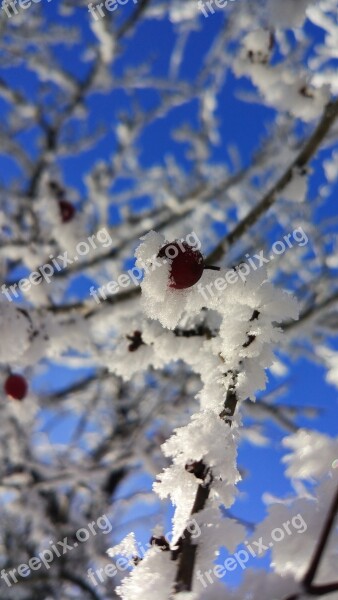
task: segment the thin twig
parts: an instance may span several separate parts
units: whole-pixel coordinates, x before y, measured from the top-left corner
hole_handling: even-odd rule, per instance
[[[215,262],[219,261],[223,256],[224,252],[237,241],[254,225],[255,225],[262,215],[267,212],[272,205],[276,200],[278,195],[288,184],[292,180],[294,169],[299,169],[303,167],[310,161],[334,123],[338,115],[338,99],[328,103],[325,109],[321,120],[301,151],[279,179],[265,195],[261,200],[226,237],[221,240],[213,251],[208,257],[208,261]]]
[[[321,534],[316,548],[308,569],[301,582],[301,587],[303,591],[299,593],[293,594],[283,600],[297,600],[302,595],[323,595],[338,591],[338,582],[334,582],[326,584],[314,585],[313,582],[317,572],[328,542],[330,534],[333,528],[338,511],[338,488],[332,502]]]
[[[310,588],[315,577],[321,560],[325,550],[331,531],[333,527],[338,510],[338,488],[331,505],[315,552],[312,559],[309,567],[303,579],[303,584],[306,590]]]

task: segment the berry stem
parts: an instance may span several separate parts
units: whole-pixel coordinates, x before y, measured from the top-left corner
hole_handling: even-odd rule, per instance
[[[211,270],[220,271],[221,269],[220,267],[214,266],[204,266],[204,270]]]

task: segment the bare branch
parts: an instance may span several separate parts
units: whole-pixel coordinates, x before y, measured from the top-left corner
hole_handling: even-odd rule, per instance
[[[294,169],[299,169],[305,166],[312,158],[335,122],[338,115],[338,99],[328,103],[321,119],[315,130],[306,143],[304,147],[276,183],[264,196],[258,204],[242,220],[216,247],[210,254],[208,258],[211,262],[215,262],[221,259],[224,253],[244,235],[250,228],[254,226],[263,214],[267,212],[272,205],[276,200],[279,194],[287,185],[292,180]]]

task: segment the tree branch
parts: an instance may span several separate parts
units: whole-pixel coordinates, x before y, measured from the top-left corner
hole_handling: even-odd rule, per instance
[[[323,595],[338,591],[338,582],[328,583],[329,584],[314,585],[313,582],[328,542],[329,537],[333,527],[338,511],[338,487],[333,499],[321,534],[314,554],[311,561],[308,569],[301,582],[301,586],[304,591],[304,594],[311,595]],[[297,593],[287,597],[283,600],[297,600],[303,593]]]
[[[219,261],[228,248],[240,239],[260,218],[272,205],[276,200],[278,195],[287,185],[292,180],[294,168],[302,168],[310,161],[334,123],[338,115],[338,100],[328,102],[321,119],[315,130],[310,137],[303,148],[295,159],[275,184],[264,196],[261,200],[226,237],[221,240],[212,253],[208,256],[208,260],[212,262]]]
[[[192,588],[192,582],[197,550],[197,545],[192,543],[192,535],[187,526],[177,544],[178,548],[174,553],[174,558],[178,560],[178,567],[175,580],[174,591],[175,594],[183,591],[190,591]],[[213,480],[212,470],[202,461],[186,465],[186,469],[190,472],[194,473],[198,479],[203,479],[203,483],[199,484],[197,490],[193,507],[191,511],[192,516],[204,509],[208,500]],[[226,374],[231,374],[231,381],[228,388],[223,408],[219,416],[230,428],[232,425],[232,420],[235,413],[238,402],[238,398],[236,390],[238,371],[236,370]],[[255,336],[247,333],[248,339],[242,345],[243,349],[255,341]],[[249,321],[250,322],[258,319],[260,312],[255,309]]]
[[[310,588],[313,581],[317,572],[320,562],[325,550],[332,529],[335,521],[336,515],[338,511],[338,488],[337,490],[329,510],[317,547],[312,559],[309,567],[303,579],[303,585],[307,591]]]
[[[288,331],[296,328],[303,324],[310,319],[318,314],[323,310],[330,307],[335,304],[338,300],[338,290],[330,296],[319,303],[311,306],[304,310],[299,317],[298,321],[291,322],[287,322],[281,325],[284,331]]]
[[[322,585],[312,586],[311,587],[307,592],[307,593],[311,595],[315,595],[319,596],[332,593],[333,592],[338,591],[338,582],[334,582],[336,583],[331,583]]]

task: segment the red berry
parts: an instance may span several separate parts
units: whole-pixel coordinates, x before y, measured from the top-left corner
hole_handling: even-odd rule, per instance
[[[170,278],[169,287],[176,289],[185,289],[194,285],[201,278],[205,266],[202,254],[185,242],[173,242],[162,247],[158,254],[159,258],[166,258],[170,263]]]
[[[65,200],[59,200],[59,203],[58,201],[62,222],[64,223],[68,222],[73,219],[75,213],[75,209],[73,205],[67,201]]]
[[[22,400],[26,395],[28,390],[28,386],[26,380],[23,376],[16,374],[12,374],[8,376],[5,382],[4,389],[7,395],[12,398],[16,400]]]

